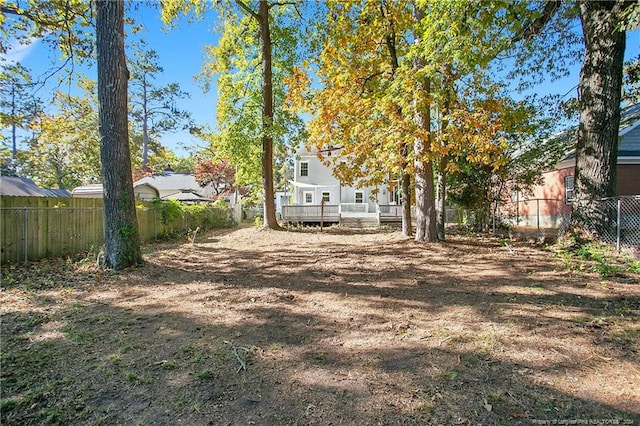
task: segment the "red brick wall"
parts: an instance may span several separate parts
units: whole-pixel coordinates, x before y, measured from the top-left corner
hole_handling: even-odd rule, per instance
[[[556,215],[569,214],[571,209],[571,205],[565,203],[565,185],[564,180],[566,176],[574,175],[574,167],[569,167],[562,169],[545,172],[542,177],[544,183],[533,188],[533,194],[525,196],[521,194],[521,200],[519,213],[522,215],[531,215],[538,214],[538,202],[539,204],[539,215]],[[525,198],[533,201],[523,202]],[[532,200],[539,199],[539,201]]]
[[[518,219],[518,223],[527,226],[538,223],[544,224],[557,225],[562,217],[567,217],[571,211],[571,204],[567,204],[565,200],[565,177],[574,175],[576,169],[572,166],[561,169],[545,172],[542,176],[543,183],[534,187],[530,193],[519,192],[517,200],[509,197],[511,188],[507,189],[503,197],[504,201],[500,208],[501,213],[513,219]],[[617,195],[640,195],[640,165],[618,165],[617,176]]]
[[[617,170],[617,195],[640,195],[640,165],[618,165]]]

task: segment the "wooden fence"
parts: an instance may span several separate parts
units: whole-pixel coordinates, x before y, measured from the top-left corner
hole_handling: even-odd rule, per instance
[[[0,263],[4,264],[78,253],[99,249],[103,245],[104,231],[104,212],[103,199],[79,198],[22,197],[4,196],[0,198]],[[136,211],[141,242],[145,242],[169,235],[184,234],[199,227],[203,229],[224,223],[231,223],[230,212],[212,207],[209,209],[219,220],[192,215],[188,212],[171,220],[163,220],[161,212],[150,202],[138,202]]]

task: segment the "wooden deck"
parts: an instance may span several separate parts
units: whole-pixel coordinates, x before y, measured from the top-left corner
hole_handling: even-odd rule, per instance
[[[364,211],[358,211],[350,204],[344,210],[341,205],[288,205],[282,206],[282,220],[289,223],[301,223],[305,224],[318,223],[332,223],[341,224],[344,222],[346,226],[352,223],[356,223],[358,218],[366,221],[369,227],[374,221],[378,227],[381,224],[386,224],[401,223],[402,217],[402,207],[385,205],[377,206],[377,213],[368,213]]]

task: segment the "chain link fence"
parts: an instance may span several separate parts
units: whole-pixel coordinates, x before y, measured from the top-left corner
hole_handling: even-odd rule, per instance
[[[596,213],[592,215],[596,220],[584,224],[586,228],[601,235],[606,243],[615,244],[618,250],[622,247],[627,247],[640,248],[640,196],[622,196],[617,197],[602,199],[593,203],[593,209]]]
[[[615,244],[618,250],[623,247],[640,248],[640,195],[634,196],[622,196],[602,199],[594,201],[589,204],[589,216],[592,220],[584,224],[585,228],[601,235],[605,243]],[[491,220],[493,229],[503,224],[517,229],[535,231],[538,237],[562,235],[568,229],[571,218],[571,204],[565,204],[562,200],[537,198],[507,203],[492,216]]]

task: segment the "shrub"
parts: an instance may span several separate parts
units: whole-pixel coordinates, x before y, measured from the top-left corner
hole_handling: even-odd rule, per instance
[[[162,223],[167,229],[165,232],[167,236],[174,235],[178,235],[198,227],[202,230],[230,227],[235,225],[232,215],[232,211],[228,204],[224,201],[211,204],[184,204],[174,200],[160,200],[158,199],[154,201],[154,207],[161,213]]]
[[[166,225],[184,217],[185,205],[175,200],[167,200],[155,199],[153,202],[154,206],[161,214],[163,224]]]

